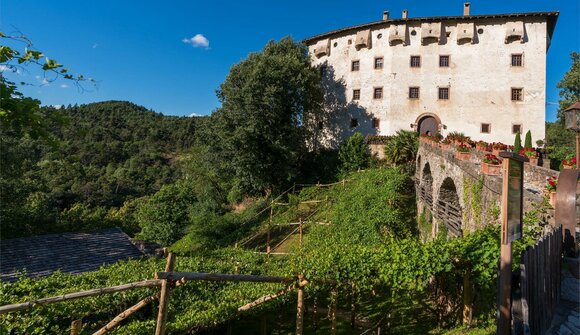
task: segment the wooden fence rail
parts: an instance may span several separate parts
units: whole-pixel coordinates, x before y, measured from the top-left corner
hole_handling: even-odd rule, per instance
[[[139,282],[135,282],[127,284],[105,288],[101,288],[78,292],[66,294],[58,296],[46,298],[20,303],[0,306],[0,314],[31,308],[42,305],[64,301],[109,293],[119,292],[136,288],[157,286],[161,285],[161,280],[153,279],[155,280],[146,280]]]
[[[559,301],[560,293],[562,242],[563,242],[561,225],[553,232],[545,236],[532,246],[523,251],[521,256],[520,275],[522,325],[523,334],[536,335],[544,334],[549,327],[554,314],[555,309]]]

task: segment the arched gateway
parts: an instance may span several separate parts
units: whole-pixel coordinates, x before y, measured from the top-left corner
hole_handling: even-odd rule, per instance
[[[441,132],[441,121],[439,117],[435,114],[431,113],[424,113],[419,116],[416,121],[417,129],[420,134],[425,134],[434,135]]]

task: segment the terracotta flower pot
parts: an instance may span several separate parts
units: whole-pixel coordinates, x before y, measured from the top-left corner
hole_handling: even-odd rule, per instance
[[[496,156],[499,156],[499,154],[501,150],[499,149],[492,149],[492,154]]]
[[[497,176],[501,174],[501,165],[499,164],[490,164],[483,162],[482,161],[481,168],[482,173],[487,174],[485,175]]]
[[[538,164],[538,157],[528,157],[529,159],[529,164],[532,165],[537,166]]]
[[[555,208],[556,204],[556,196],[557,192],[553,191],[552,190],[549,194],[549,202],[551,207]]]
[[[446,144],[440,143],[440,148],[444,150],[449,150],[450,148],[450,144]]]
[[[485,151],[486,147],[485,145],[481,145],[477,144],[476,147],[477,150],[481,151]]]
[[[457,151],[456,154],[456,158],[459,160],[469,160],[471,156],[471,152],[461,152]]]
[[[566,169],[572,169],[575,168],[571,165],[563,165],[563,168]]]

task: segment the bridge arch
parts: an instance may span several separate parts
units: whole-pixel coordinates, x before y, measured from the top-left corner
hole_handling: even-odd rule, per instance
[[[450,177],[446,177],[439,188],[437,199],[434,210],[436,218],[443,222],[450,236],[463,236],[462,221],[462,209],[458,193],[458,189],[454,180]]]

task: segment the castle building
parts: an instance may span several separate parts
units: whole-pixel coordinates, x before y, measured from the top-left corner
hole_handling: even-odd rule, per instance
[[[364,134],[391,135],[401,129],[433,134],[460,131],[475,140],[513,142],[515,133],[531,131],[534,141],[545,138],[546,68],[546,56],[559,12],[543,12],[481,15],[470,15],[470,3],[464,3],[463,16],[411,18],[405,9],[400,19],[392,19],[385,10],[383,20],[327,32],[304,40],[308,48],[312,65],[320,69],[326,91],[326,106],[330,117],[317,125],[327,146],[332,146],[357,131]]]

